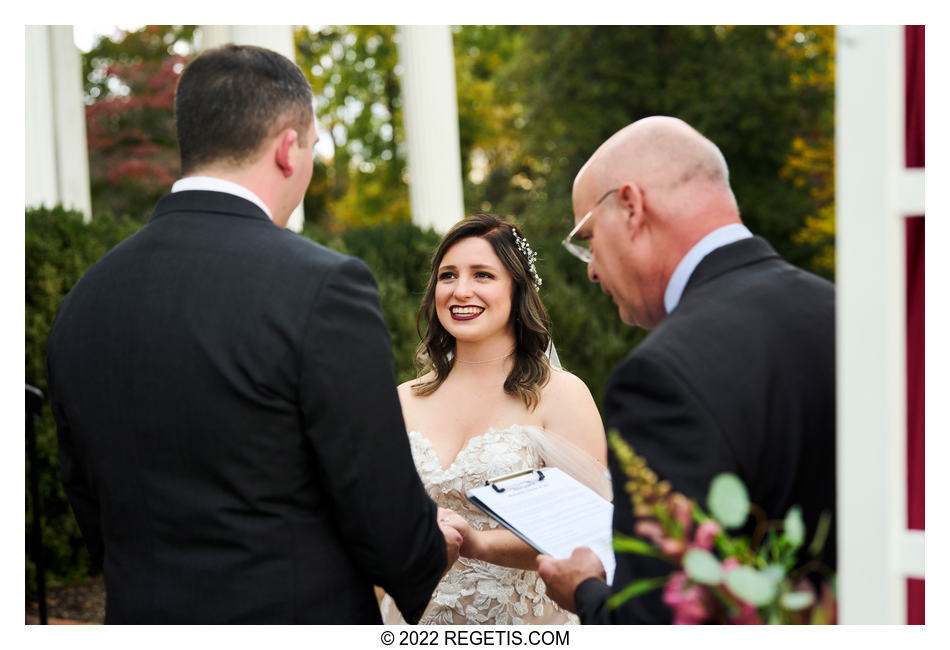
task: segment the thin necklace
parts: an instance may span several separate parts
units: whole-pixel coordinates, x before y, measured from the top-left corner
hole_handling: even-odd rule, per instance
[[[500,356],[495,358],[481,361],[467,361],[459,359],[457,360],[464,364],[475,365],[488,363],[499,360],[504,359],[513,355],[515,351],[513,350],[505,355]]]

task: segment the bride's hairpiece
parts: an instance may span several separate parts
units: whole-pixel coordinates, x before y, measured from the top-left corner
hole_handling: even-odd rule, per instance
[[[542,280],[538,274],[535,265],[537,255],[531,248],[526,239],[519,235],[516,229],[512,226],[512,232],[517,246],[529,263],[530,270],[535,282],[536,289],[539,290],[542,284]]]

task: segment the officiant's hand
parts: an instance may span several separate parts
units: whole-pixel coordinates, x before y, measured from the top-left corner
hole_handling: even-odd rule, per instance
[[[463,541],[462,534],[453,526],[458,524],[458,520],[465,521],[461,517],[449,509],[439,508],[437,514],[439,527],[443,534],[446,544],[446,565],[443,575],[451,568],[458,559]]]
[[[562,608],[576,614],[576,607],[574,595],[577,586],[585,580],[592,577],[605,580],[606,576],[604,568],[600,560],[589,547],[579,547],[574,550],[569,558],[563,559],[558,559],[545,555],[537,555],[538,573],[547,586],[547,595]]]

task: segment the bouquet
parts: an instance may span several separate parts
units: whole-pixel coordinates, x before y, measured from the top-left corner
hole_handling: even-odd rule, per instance
[[[815,560],[800,564],[799,555],[804,546],[806,530],[799,507],[791,508],[783,521],[767,521],[762,510],[750,503],[744,483],[734,474],[722,473],[712,480],[707,499],[708,515],[695,502],[674,491],[668,481],[661,481],[616,431],[609,432],[608,440],[628,480],[626,484],[636,522],[634,538],[615,532],[614,550],[664,559],[674,567],[668,576],[635,580],[610,598],[608,605],[613,608],[633,597],[662,586],[664,603],[672,609],[675,624],[721,623],[744,624],[832,624],[836,622],[835,577],[826,566]],[[808,552],[815,557],[823,546],[830,527],[830,515],[823,513]],[[751,537],[729,534],[726,530],[744,527],[751,512],[758,520]]]

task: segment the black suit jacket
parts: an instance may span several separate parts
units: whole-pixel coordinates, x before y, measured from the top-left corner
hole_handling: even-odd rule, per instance
[[[670,480],[674,489],[697,501],[703,508],[711,480],[720,472],[736,473],[748,487],[751,501],[764,509],[770,519],[783,519],[792,505],[802,506],[809,542],[823,510],[833,514],[835,503],[835,418],[834,285],[788,264],[761,238],[751,238],[714,250],[694,269],[676,309],[617,367],[607,385],[604,408],[606,428],[615,428],[661,478]],[[658,590],[633,599],[612,612],[604,604],[611,591],[602,581],[590,579],[580,585],[574,595],[583,623],[668,623],[672,617]],[[634,579],[669,573],[668,563],[618,552],[614,592]],[[614,529],[632,536],[634,520],[624,488],[625,477],[611,454],[610,461],[615,497]],[[824,550],[824,562],[833,568],[835,561],[834,526]]]
[[[275,226],[258,207],[243,199],[219,192],[191,191],[167,195],[157,205],[149,223],[94,264],[62,302],[48,342],[48,368],[52,410],[57,420],[63,481],[89,548],[102,559],[107,592],[106,623],[380,623],[373,585],[383,586],[409,621],[418,620],[445,566],[445,544],[436,522],[436,507],[426,494],[413,464],[396,392],[390,344],[373,278],[363,261],[341,255]]]

